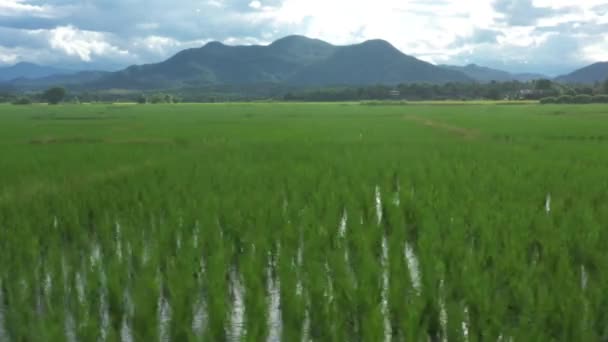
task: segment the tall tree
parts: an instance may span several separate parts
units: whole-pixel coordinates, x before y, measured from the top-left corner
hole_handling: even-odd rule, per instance
[[[67,92],[65,88],[59,87],[52,87],[47,90],[43,93],[42,98],[49,103],[49,104],[54,105],[58,104],[63,101],[67,94]]]

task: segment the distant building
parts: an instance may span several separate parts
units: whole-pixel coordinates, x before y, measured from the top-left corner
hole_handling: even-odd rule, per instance
[[[523,89],[518,91],[518,99],[530,99],[535,98],[542,97],[544,93],[542,90],[530,89]]]
[[[527,96],[531,95],[535,93],[535,91],[531,89],[523,89],[519,91],[519,94],[522,96]]]

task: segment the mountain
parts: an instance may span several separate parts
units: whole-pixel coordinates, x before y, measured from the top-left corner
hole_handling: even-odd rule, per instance
[[[22,62],[9,67],[0,68],[0,81],[8,81],[19,78],[36,79],[58,74],[69,74],[74,72],[72,71],[34,64],[32,63]]]
[[[600,62],[585,67],[575,71],[569,74],[557,77],[556,81],[567,83],[573,83],[592,84],[596,82],[601,82],[608,79],[608,62]]]
[[[406,55],[385,41],[374,40],[355,45],[343,46],[335,46],[317,39],[312,39],[301,36],[289,36],[266,46],[228,46],[218,42],[209,43],[201,48],[185,50],[161,63],[130,67],[101,80],[96,85],[102,88],[114,87],[131,88],[166,88],[204,86],[214,84],[238,85],[262,83],[283,83],[289,85],[348,85],[393,84],[413,82],[441,83],[450,81],[469,82],[473,80],[459,72],[441,69],[431,64]]]
[[[320,40],[299,36],[288,36],[266,46],[228,46],[218,42],[211,42],[200,48],[184,50],[164,62],[130,67],[124,70],[112,73],[96,81],[89,83],[88,86],[99,89],[115,88],[138,89],[158,89],[202,87],[212,85],[241,85],[271,83],[290,85],[347,85],[392,84],[417,82],[440,83],[452,81],[469,82],[473,80],[459,71],[446,70],[404,54],[385,41],[375,40],[348,46],[335,46]]]
[[[466,66],[440,65],[440,67],[450,70],[461,72],[478,82],[484,83],[488,83],[492,81],[502,82],[513,81],[520,81],[524,82],[536,79],[547,78],[547,76],[536,74],[513,74],[505,71],[476,65],[477,64],[470,64]]]
[[[18,78],[8,82],[12,87],[20,89],[41,89],[53,86],[76,87],[80,87],[87,84],[98,81],[110,75],[110,72],[98,71],[83,71],[70,74],[55,74],[48,76],[34,79],[24,78]]]
[[[216,84],[227,84],[234,85],[276,82],[281,82],[287,79],[296,71],[304,67],[327,58],[336,51],[336,47],[322,41],[299,36],[290,36],[277,41],[267,46],[228,46],[218,42],[212,42],[200,48],[184,50],[165,61],[160,63],[137,66],[132,66],[122,71],[116,72],[96,83],[97,87],[150,88],[165,88],[202,86]]]
[[[446,70],[404,54],[389,43],[382,40],[371,40],[360,44],[340,47],[333,54],[327,58],[303,68],[289,78],[289,82],[294,84],[315,85],[346,85],[392,84],[422,82],[432,83],[459,82],[471,82],[472,80],[461,72]]]
[[[472,78],[459,71],[447,70],[404,54],[386,41],[374,40],[347,46],[335,46],[323,41],[302,36],[287,36],[269,45],[237,46],[230,46],[217,42],[211,42],[199,48],[185,50],[160,63],[131,66],[123,70],[114,72],[83,72],[70,75],[50,76],[36,80],[20,79],[10,82],[13,86],[23,89],[39,89],[56,84],[80,90],[123,89],[147,90],[190,89],[200,89],[211,86],[246,86],[266,84],[285,86],[369,85],[376,84],[393,84],[418,82],[433,83],[458,82],[473,82]]]

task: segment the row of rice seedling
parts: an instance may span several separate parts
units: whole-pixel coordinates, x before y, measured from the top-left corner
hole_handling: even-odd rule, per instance
[[[539,339],[600,340],[608,336],[604,311],[606,277],[602,271],[608,264],[602,244],[606,237],[608,183],[601,176],[608,161],[589,144],[561,145],[562,159],[547,159],[557,148],[540,136],[518,137],[514,143],[480,135],[478,140],[464,140],[453,132],[403,119],[400,108],[369,107],[315,106],[328,116],[320,118],[297,105],[290,105],[297,127],[270,106],[214,107],[226,111],[227,118],[198,112],[206,107],[175,107],[182,111],[171,127],[191,143],[141,149],[135,156],[146,159],[158,153],[158,162],[126,172],[108,172],[56,191],[41,191],[36,198],[15,197],[0,204],[0,340],[204,341],[209,340],[287,341],[330,340],[398,341],[403,340],[522,340]],[[139,122],[152,132],[172,123],[163,116],[142,117]],[[78,152],[67,160],[73,164],[87,148],[69,146]],[[116,146],[99,146],[101,152],[123,154]],[[183,128],[185,122],[207,131],[202,139],[193,128]],[[59,156],[69,147],[56,146],[51,150]],[[244,109],[255,114],[246,118],[236,115]],[[429,112],[429,117],[442,119],[441,113]],[[590,157],[575,157],[584,150]],[[287,130],[277,134],[277,126]],[[501,129],[483,126],[488,131]]]

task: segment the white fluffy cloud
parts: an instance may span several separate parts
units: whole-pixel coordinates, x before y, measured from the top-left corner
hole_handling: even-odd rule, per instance
[[[35,16],[51,16],[53,13],[52,9],[46,6],[43,6],[30,4],[23,0],[0,0],[0,16],[18,16],[22,15]]]
[[[89,62],[96,55],[100,56],[115,55],[126,55],[130,52],[121,49],[109,43],[103,33],[79,30],[72,26],[62,26],[48,31],[50,46],[54,49],[61,51],[70,56],[77,56],[83,61]]]
[[[5,48],[0,48],[0,63],[9,64],[13,64],[17,62],[18,60],[18,54]]]

